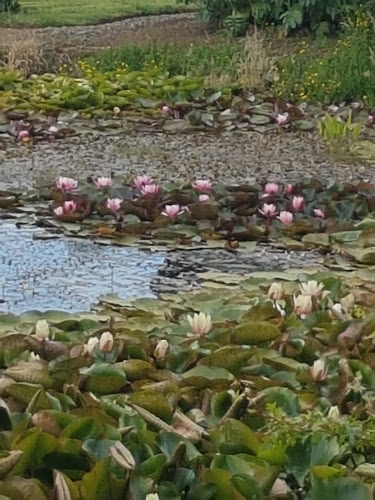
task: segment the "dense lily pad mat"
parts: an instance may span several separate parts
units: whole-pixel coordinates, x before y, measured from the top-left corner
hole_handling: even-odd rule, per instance
[[[3,217],[12,218],[19,224],[34,222],[52,232],[73,236],[93,238],[105,244],[112,244],[149,247],[156,250],[160,248],[225,248],[229,251],[251,251],[255,245],[267,243],[288,249],[300,250],[316,248],[324,253],[334,251],[337,255],[361,264],[370,265],[375,263],[374,243],[375,225],[375,186],[368,182],[324,185],[316,180],[308,180],[295,185],[279,185],[274,183],[233,185],[234,186],[215,185],[208,180],[198,180],[183,185],[160,183],[144,175],[129,181],[104,177],[79,182],[75,179],[60,177],[52,188],[47,187],[38,192],[29,193],[5,192],[0,193],[0,206],[3,210]]]
[[[373,337],[375,318],[368,296],[372,297],[373,281],[361,282],[352,276],[340,280],[333,274],[323,273],[295,279],[281,275],[276,285],[267,277],[252,277],[241,291],[228,289],[129,302],[108,296],[91,314],[71,315],[57,311],[0,317],[1,405],[1,440],[2,444],[0,494],[13,499],[54,497],[90,500],[133,498],[187,499],[278,498],[282,494],[287,498],[293,498],[372,499],[374,439],[373,432]]]

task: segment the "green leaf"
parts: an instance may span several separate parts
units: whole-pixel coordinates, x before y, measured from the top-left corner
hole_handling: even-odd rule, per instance
[[[82,418],[79,420],[75,421],[70,424],[62,431],[61,436],[66,438],[77,439],[83,441],[87,439],[98,439],[101,434],[103,430],[102,426],[96,421],[92,418]]]
[[[281,333],[277,327],[271,323],[263,321],[254,322],[242,324],[234,328],[231,337],[232,342],[236,344],[253,345],[259,345],[270,341],[275,340],[281,337]]]
[[[49,454],[57,448],[57,438],[49,434],[41,432],[38,428],[33,428],[18,436],[12,443],[11,448],[13,450],[19,450],[23,451],[23,454],[13,470],[13,474],[23,474],[28,470],[33,469],[40,464],[45,455]]]
[[[85,499],[96,500],[116,500],[119,498],[124,498],[125,494],[125,480],[121,481],[115,479],[110,472],[110,459],[108,458],[97,462],[91,471],[83,476],[80,489],[82,497]]]
[[[306,499],[309,500],[371,500],[372,498],[370,491],[359,479],[346,477],[348,478],[332,478],[319,481],[320,480],[313,479],[312,484],[312,488]]]

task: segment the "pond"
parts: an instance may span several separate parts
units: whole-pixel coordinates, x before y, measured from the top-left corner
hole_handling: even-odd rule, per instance
[[[62,238],[45,240],[35,239],[35,235],[41,231],[35,228],[23,227],[19,229],[12,223],[2,223],[0,230],[0,312],[10,312],[16,314],[35,309],[42,311],[57,309],[70,312],[86,311],[97,302],[100,297],[107,294],[115,294],[122,298],[133,297],[151,297],[155,295],[150,288],[151,279],[157,274],[158,269],[164,262],[166,256],[162,253],[152,253],[131,248],[99,245],[87,240]]]

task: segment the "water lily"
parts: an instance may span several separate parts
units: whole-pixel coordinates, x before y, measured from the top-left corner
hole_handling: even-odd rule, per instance
[[[205,203],[209,201],[210,200],[210,196],[206,194],[202,194],[200,195],[199,196],[198,201],[201,203]]]
[[[211,315],[200,312],[200,314],[196,313],[192,316],[188,315],[187,319],[192,329],[192,333],[196,335],[202,336],[210,332],[212,328],[212,322]]]
[[[108,188],[112,186],[112,181],[111,177],[101,176],[103,177],[99,177],[95,180],[94,181],[95,186],[100,189],[103,189]]]
[[[28,142],[30,139],[30,135],[29,131],[25,130],[21,130],[18,134],[16,139],[22,142]]]
[[[325,214],[324,214],[323,210],[319,209],[314,209],[314,213],[315,217],[323,219],[325,218]]]
[[[315,280],[310,280],[305,283],[301,283],[300,286],[300,290],[302,295],[314,297],[319,297],[317,296],[323,295],[322,294],[324,290],[324,285],[323,283],[319,283]]]
[[[328,111],[330,111],[330,112],[335,114],[339,111],[340,107],[339,106],[335,104],[330,104],[332,105],[328,106]]]
[[[144,185],[141,189],[141,193],[144,195],[156,195],[160,194],[161,190],[161,187],[157,184],[146,184],[148,185]]]
[[[84,344],[84,348],[83,353],[86,354],[92,355],[93,352],[95,348],[99,343],[99,339],[96,337],[92,337]]]
[[[66,177],[59,177],[56,182],[56,187],[61,190],[66,192],[70,192],[75,190],[76,189],[78,185],[78,181],[72,178]]]
[[[280,189],[278,184],[274,183],[267,183],[264,188],[265,193],[269,195],[277,195]]]
[[[35,332],[34,337],[41,341],[48,339],[50,334],[50,330],[48,322],[45,320],[38,320],[35,327]]]
[[[108,331],[102,333],[100,338],[99,341],[99,350],[102,352],[110,352],[113,348],[114,344],[114,340],[113,335],[109,332]]]
[[[284,295],[284,291],[283,287],[281,283],[273,282],[270,287],[268,291],[268,298],[274,301],[277,301],[282,299]]]
[[[113,212],[118,212],[121,208],[123,201],[123,199],[119,198],[108,198],[106,204],[107,209]]]
[[[156,359],[164,359],[169,348],[169,344],[167,340],[163,339],[162,339],[157,344],[153,354]]]
[[[54,208],[54,212],[56,216],[62,216],[64,214],[64,210],[62,206],[61,206]]]
[[[156,493],[150,493],[146,495],[145,500],[159,500],[159,495]]]
[[[324,381],[327,377],[329,369],[328,366],[323,358],[316,360],[310,370],[310,372],[311,376],[314,381],[319,382]]]
[[[192,185],[193,188],[198,190],[199,191],[210,191],[212,188],[212,182],[208,180],[204,180],[200,179],[202,180],[196,180]]]
[[[375,115],[373,114],[369,114],[367,120],[367,124],[370,125],[374,125],[375,121]]]
[[[301,210],[304,204],[304,197],[300,196],[294,196],[292,202],[292,206],[295,211],[297,211]]]
[[[338,406],[333,406],[329,409],[328,416],[328,417],[335,421],[338,421],[340,418],[340,412]]]
[[[287,123],[289,117],[288,113],[279,113],[276,117],[276,122],[281,126]]]
[[[171,110],[169,106],[167,105],[163,105],[161,109],[162,113],[166,115],[170,115],[171,114]]]
[[[276,218],[284,225],[288,225],[292,223],[294,217],[292,213],[288,211],[281,211],[279,216]]]
[[[141,176],[137,176],[134,180],[134,186],[139,190],[141,190],[143,186],[148,185],[153,183],[153,179],[147,175],[139,175]]]
[[[299,296],[294,296],[294,312],[303,319],[309,314],[311,313],[313,309],[313,305],[311,296],[309,295],[297,295]]]
[[[277,209],[275,205],[273,204],[267,204],[265,203],[259,211],[263,216],[269,218],[275,216],[277,213]]]
[[[30,352],[29,359],[28,359],[30,362],[35,361],[41,361],[41,357],[37,354],[33,353],[35,352]]]
[[[285,193],[288,195],[292,194],[294,190],[294,185],[292,184],[287,184],[285,187]]]
[[[171,219],[173,219],[177,217],[183,213],[184,211],[180,205],[176,204],[172,205],[166,205],[163,211],[162,210],[162,215]]]
[[[72,213],[76,211],[77,207],[77,205],[75,201],[71,200],[69,201],[65,201],[63,204],[63,212],[66,213]]]

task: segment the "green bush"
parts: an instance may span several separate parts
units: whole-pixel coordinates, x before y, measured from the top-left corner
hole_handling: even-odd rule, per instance
[[[19,3],[17,0],[0,0],[0,12],[18,12],[20,8],[20,4]]]
[[[201,8],[200,13],[201,17],[222,27],[226,27],[235,33],[245,29],[247,24],[253,22],[260,25],[274,23],[282,26],[288,31],[301,27],[307,27],[313,31],[325,32],[342,21],[350,11],[362,8],[374,9],[374,2],[369,0],[254,0],[178,0],[188,4],[194,2],[199,4]]]
[[[375,38],[371,20],[363,15],[359,15],[334,43],[330,40],[323,41],[319,44],[308,46],[306,42],[302,42],[294,52],[283,59],[280,63],[280,75],[273,85],[272,93],[289,100],[296,101],[320,102],[326,104],[363,100],[365,104],[371,107],[375,106],[375,88],[373,84],[375,76]]]

